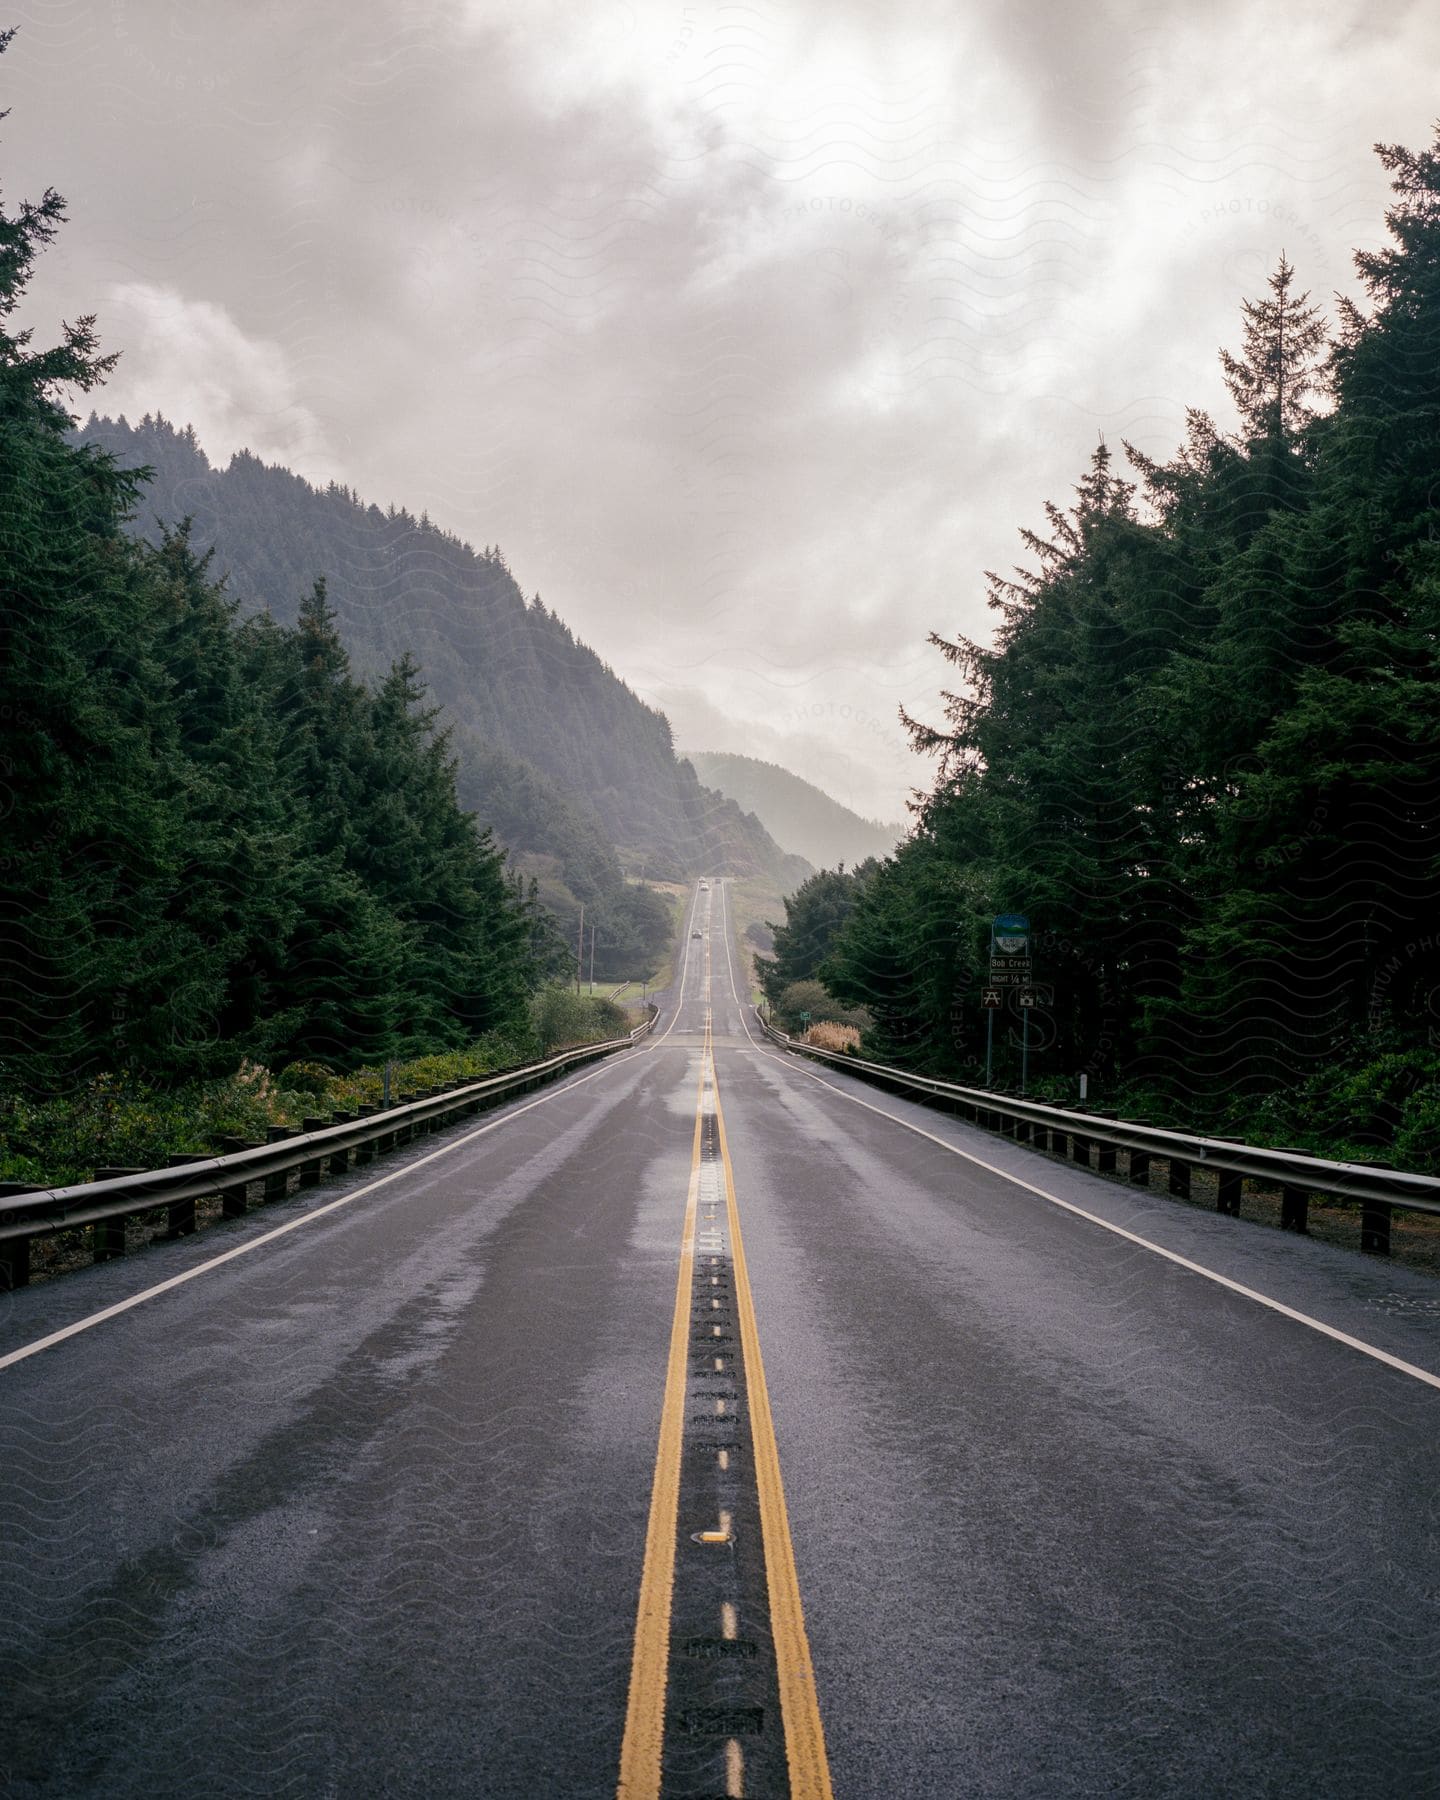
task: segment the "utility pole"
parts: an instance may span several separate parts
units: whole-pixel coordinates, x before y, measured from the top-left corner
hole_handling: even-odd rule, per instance
[[[580,909],[579,932],[579,938],[577,950],[577,967],[575,991],[578,998],[579,994],[584,962],[584,903],[581,902]]]
[[[590,953],[589,974],[590,992],[593,997],[594,990],[594,966],[596,935],[596,927],[592,924],[590,944]]]

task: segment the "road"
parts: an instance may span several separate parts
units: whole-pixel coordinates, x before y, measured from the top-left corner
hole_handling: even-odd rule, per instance
[[[696,886],[679,982],[647,1044],[369,1169],[192,1237],[0,1301],[0,1793],[24,1796],[636,1796],[1415,1796],[1439,1793],[1440,1290],[1427,1278],[1126,1189],[795,1059],[756,1039],[737,990],[725,888]]]

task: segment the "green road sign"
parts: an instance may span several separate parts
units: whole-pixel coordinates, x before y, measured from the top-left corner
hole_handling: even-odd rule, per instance
[[[1030,948],[1030,925],[1028,916],[1017,914],[1003,914],[995,917],[992,923],[991,955],[995,959],[1028,956]]]

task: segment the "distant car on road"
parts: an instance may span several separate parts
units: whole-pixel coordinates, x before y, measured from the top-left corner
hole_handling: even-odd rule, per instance
[[[692,939],[699,939],[702,937],[702,933],[695,929],[691,934]]]
[[[709,884],[705,882],[700,882],[700,891],[709,891]]]

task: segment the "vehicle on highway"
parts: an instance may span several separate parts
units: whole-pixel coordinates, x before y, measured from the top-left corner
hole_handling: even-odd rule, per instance
[[[691,934],[692,939],[699,939],[702,937],[702,933],[695,929]]]

